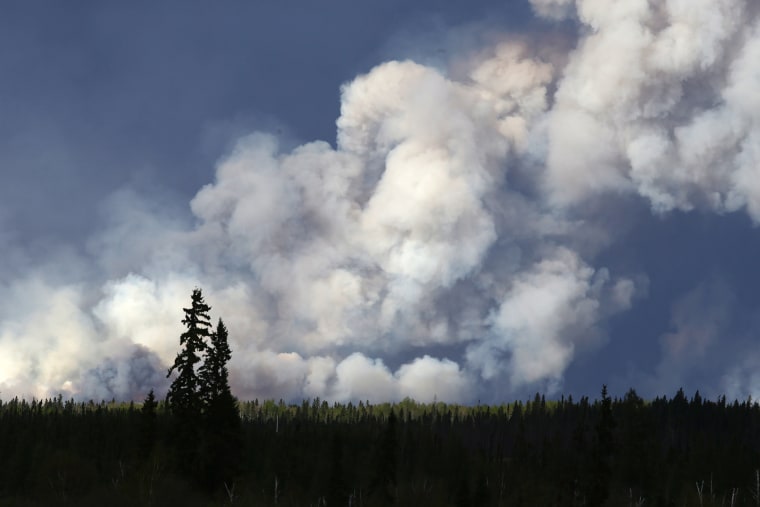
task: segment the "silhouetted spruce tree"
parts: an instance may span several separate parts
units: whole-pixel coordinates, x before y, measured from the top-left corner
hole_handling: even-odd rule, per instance
[[[139,442],[139,454],[141,459],[147,458],[153,449],[156,439],[157,409],[158,403],[157,403],[153,389],[151,389],[143,403],[140,413]]]
[[[215,405],[221,399],[225,393],[230,393],[230,388],[228,378],[227,362],[231,359],[231,352],[228,342],[228,332],[222,320],[218,319],[217,330],[210,335],[210,345],[206,349],[203,363],[198,370],[200,397],[204,407],[209,408]]]
[[[199,368],[200,394],[204,412],[204,429],[202,443],[202,456],[204,473],[209,489],[220,488],[224,482],[230,483],[238,468],[241,458],[242,435],[237,400],[231,393],[228,378],[227,362],[231,359],[231,350],[228,343],[228,331],[220,318],[215,332],[210,335],[210,345],[207,349],[203,365]]]
[[[200,381],[195,367],[201,360],[201,354],[207,350],[206,339],[210,337],[209,329],[211,326],[209,314],[210,308],[204,301],[201,290],[197,288],[192,292],[190,308],[184,308],[185,318],[181,321],[188,329],[179,337],[182,348],[168,372],[167,377],[177,370],[177,376],[173,381],[167,394],[167,401],[174,423],[174,433],[176,455],[179,467],[187,472],[197,471],[198,459],[198,443],[201,435],[203,402],[201,396]]]
[[[395,504],[397,495],[397,462],[396,458],[397,446],[396,424],[397,420],[394,412],[392,409],[387,419],[387,423],[376,444],[374,463],[374,475],[371,486],[375,497],[384,505],[388,505]]]
[[[612,402],[607,390],[607,386],[603,384],[599,418],[595,429],[596,433],[592,452],[590,468],[590,481],[587,496],[587,506],[592,507],[598,507],[604,505],[609,496],[609,488],[612,475],[612,465],[611,461],[613,453],[613,431],[616,425],[612,412]]]

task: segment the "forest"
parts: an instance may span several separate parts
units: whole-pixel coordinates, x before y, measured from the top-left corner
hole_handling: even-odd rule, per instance
[[[217,435],[207,435],[190,449],[177,449],[174,418],[163,401],[155,404],[78,403],[57,398],[38,401],[10,400],[0,405],[0,506],[92,505],[131,506],[170,505],[207,506],[216,505],[285,506],[352,505],[530,506],[635,505],[677,506],[758,505],[760,406],[750,400],[729,403],[723,398],[711,402],[696,394],[689,400],[683,392],[645,402],[631,390],[622,398],[547,401],[542,397],[496,406],[466,406],[441,403],[422,404],[407,399],[395,404],[329,404],[318,399],[292,404],[270,400],[239,403],[240,425],[227,446]],[[208,474],[208,466],[220,467],[217,474]],[[195,467],[187,467],[188,456],[198,462]],[[218,483],[209,483],[206,477],[219,477]]]
[[[697,392],[689,398],[681,389],[674,396],[643,400],[632,388],[621,398],[611,397],[603,385],[599,399],[562,397],[551,401],[538,393],[529,400],[493,405],[460,405],[403,400],[395,403],[331,403],[318,399],[292,403],[270,400],[237,401],[230,392],[226,366],[231,354],[222,320],[213,329],[202,294],[197,289],[183,321],[187,329],[180,338],[181,351],[169,372],[174,380],[165,400],[157,400],[152,391],[142,403],[79,401],[58,398],[0,400],[0,506],[222,506],[420,506],[760,506],[760,405],[752,400],[706,400]]]

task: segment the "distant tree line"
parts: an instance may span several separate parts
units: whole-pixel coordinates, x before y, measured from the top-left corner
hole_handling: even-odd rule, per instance
[[[64,401],[60,398],[28,401],[15,399],[0,403],[0,505],[107,505],[111,506],[168,505],[315,505],[566,506],[635,505],[676,506],[758,506],[760,455],[760,407],[752,402],[703,401],[697,392],[690,400],[682,393],[645,402],[631,390],[622,398],[546,401],[538,395],[531,401],[491,406],[471,406],[417,403],[408,399],[396,404],[332,404],[316,399],[293,405],[271,400],[239,403],[239,433],[233,469],[222,462],[220,475],[202,476],[220,463],[207,456],[225,435],[207,436],[211,429],[202,429],[192,452],[193,465],[177,460],[177,418],[165,402],[146,401],[144,405]],[[210,483],[212,477],[224,478],[216,484]]]
[[[752,401],[704,400],[697,391],[690,399],[680,389],[674,396],[645,401],[632,389],[621,398],[611,398],[604,387],[599,400],[563,398],[549,402],[539,394],[526,402],[471,406],[419,402],[331,404],[318,398],[295,404],[272,400],[237,402],[229,391],[226,364],[230,357],[226,328],[220,320],[213,330],[202,294],[197,290],[185,315],[180,354],[172,367],[173,383],[166,400],[157,400],[152,392],[142,404],[79,402],[59,398],[27,401],[16,398],[0,403],[0,506],[220,506],[471,506],[760,506],[760,406]]]

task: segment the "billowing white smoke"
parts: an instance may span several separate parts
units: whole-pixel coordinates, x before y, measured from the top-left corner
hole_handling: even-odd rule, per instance
[[[481,364],[484,378],[498,377],[507,371],[513,385],[547,379],[559,382],[563,372],[573,357],[575,348],[594,344],[599,338],[590,332],[598,320],[607,313],[628,307],[636,289],[631,280],[624,279],[610,285],[608,270],[595,271],[581,262],[577,255],[565,249],[559,249],[552,257],[542,260],[525,272],[517,274],[507,294],[490,318],[493,336],[470,347],[467,357],[476,364]],[[503,359],[506,354],[508,362]]]
[[[623,0],[611,3],[595,0],[576,0],[576,13],[587,32],[572,54],[556,93],[555,103],[547,119],[548,144],[546,186],[555,204],[570,206],[598,192],[637,192],[649,200],[656,211],[687,210],[697,207],[710,208],[720,212],[746,208],[754,221],[760,221],[760,86],[757,64],[760,59],[760,26],[757,3],[743,0],[714,0],[649,2],[645,0]],[[538,12],[555,13],[573,2],[545,0],[533,0]]]
[[[589,199],[616,192],[644,196],[657,212],[705,206],[720,211],[744,208],[760,222],[760,78],[756,70],[760,49],[757,7],[745,1],[533,0],[537,13],[555,18],[576,15],[583,33],[565,58],[543,57],[556,51],[507,40],[454,59],[450,69],[436,69],[408,61],[388,61],[343,87],[336,148],[319,141],[283,151],[275,137],[259,132],[242,139],[218,165],[215,181],[200,190],[190,204],[196,223],[190,225],[126,192],[113,199],[113,224],[90,242],[99,269],[76,284],[40,276],[4,283],[0,315],[0,391],[41,396],[63,392],[85,397],[140,397],[151,387],[166,388],[165,368],[176,354],[182,309],[194,285],[202,287],[215,316],[223,316],[231,331],[233,391],[242,398],[263,397],[385,400],[406,397],[462,401],[499,396],[524,389],[557,389],[576,355],[599,347],[606,339],[600,326],[611,314],[627,309],[642,289],[625,275],[592,266],[596,251],[613,237],[583,208]]]

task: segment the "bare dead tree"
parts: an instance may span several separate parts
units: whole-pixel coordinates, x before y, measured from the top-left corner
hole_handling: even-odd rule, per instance
[[[696,486],[698,497],[700,507],[703,507],[703,499],[704,481],[700,482],[696,482]]]
[[[630,507],[640,507],[644,505],[646,501],[642,496],[639,496],[639,498],[635,500],[634,499],[632,491],[632,488],[629,488],[629,503]]]
[[[235,498],[235,483],[233,482],[231,486],[228,485],[226,481],[223,484],[228,497],[229,501],[230,504],[234,504]]]

